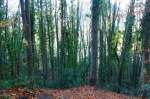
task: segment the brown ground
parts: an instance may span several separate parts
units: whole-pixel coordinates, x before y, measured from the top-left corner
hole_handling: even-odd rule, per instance
[[[39,89],[28,90],[24,88],[12,88],[8,90],[4,91],[1,91],[0,94],[2,97],[1,99],[5,99],[3,98],[7,96],[11,99],[143,99],[138,97],[133,97],[119,94],[112,92],[105,91],[96,89],[96,88],[89,86],[82,86],[82,87],[67,89],[69,90],[55,90],[47,89],[43,91],[42,91]]]

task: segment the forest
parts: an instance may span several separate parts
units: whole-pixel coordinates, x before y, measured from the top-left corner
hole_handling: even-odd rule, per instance
[[[4,92],[6,94],[12,93],[12,90],[20,92],[20,90],[25,90],[29,93],[31,90],[41,94],[44,92],[50,92],[49,94],[57,92],[62,94],[64,89],[66,94],[71,98],[57,97],[49,98],[45,96],[37,96],[41,98],[34,98],[37,99],[129,99],[123,95],[134,96],[131,99],[136,99],[142,97],[138,99],[150,99],[150,73],[149,75],[150,67],[150,0],[130,0],[123,10],[121,6],[122,0],[49,0],[0,0],[0,98],[4,99]],[[16,93],[15,98],[9,98],[11,99],[35,99],[29,97],[23,98]],[[75,98],[74,93],[83,95],[88,98],[81,97]],[[18,4],[13,12],[13,6],[17,1]],[[73,93],[67,93],[67,90],[72,91],[76,91]],[[86,89],[90,94],[85,93]],[[109,96],[112,92],[113,96]],[[108,97],[101,97],[105,95]],[[91,96],[93,94],[96,96]],[[117,98],[112,98],[118,96]],[[71,89],[76,88],[78,89]]]

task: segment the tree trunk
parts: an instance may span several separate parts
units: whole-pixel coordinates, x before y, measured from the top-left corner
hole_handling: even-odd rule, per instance
[[[54,81],[54,64],[55,66],[54,61],[54,35],[53,26],[51,25],[53,25],[52,21],[53,23],[52,18],[52,8],[51,7],[50,9],[50,14],[48,18],[48,10],[47,1],[45,0],[46,4],[46,14],[47,26],[48,34],[49,46],[50,58],[51,62],[50,60],[51,64],[52,71],[51,69],[52,73],[51,72],[52,76],[52,80]],[[53,2],[50,1],[50,7],[53,5],[51,3]]]
[[[133,6],[135,1],[133,0],[132,1],[130,5],[131,6],[129,10],[130,10],[127,16],[125,31],[125,35],[124,39],[125,37],[123,44],[123,48],[119,59],[118,70],[117,79],[118,83],[117,81],[118,87],[118,88],[117,92],[120,93],[121,82],[122,78],[122,72],[123,64],[125,59],[125,55],[127,51],[128,51],[130,46],[131,46],[132,34],[132,27],[134,24],[134,15],[133,17],[134,10]]]
[[[57,10],[57,0],[55,0],[55,16],[54,14],[55,18],[55,24],[56,34],[57,48],[57,66],[60,67],[59,53],[60,49],[59,51],[59,37],[58,39],[59,32],[58,27],[58,23]],[[58,71],[59,71],[59,70],[58,69]]]
[[[33,76],[34,72],[34,66],[33,62],[34,64],[33,53],[32,47],[31,32],[31,25],[29,7],[30,9],[29,5],[30,7],[30,0],[25,0],[25,4],[24,5],[24,0],[20,0],[21,8],[22,17],[23,23],[23,27],[25,34],[26,40],[27,54],[28,68],[28,78],[30,82],[30,85],[33,86],[34,86],[34,81],[33,77],[34,75]]]
[[[3,72],[3,69],[2,68],[4,68],[2,67],[2,41],[1,41],[1,35],[0,35],[0,80],[2,80],[3,79],[3,75],[2,72]],[[3,31],[0,29],[0,34]],[[0,16],[1,17],[1,16]],[[1,18],[0,19],[1,19]]]
[[[1,40],[2,36],[3,35],[0,34],[0,80],[4,79],[3,78],[3,70],[2,67],[3,69],[2,56],[2,38]],[[3,14],[3,11],[1,11],[0,14],[0,23],[2,21],[3,17],[2,18]],[[0,0],[0,8],[3,6],[4,0]],[[2,33],[2,30],[0,26],[0,33],[1,33]]]
[[[20,78],[19,80],[20,76],[20,72],[21,64],[21,58],[20,60],[21,56],[20,58],[21,52],[21,51],[23,40],[23,35],[20,30],[20,26],[19,28],[19,32],[21,36],[20,36],[19,40],[20,42],[18,46],[18,49],[21,49],[18,51],[17,60],[17,64],[16,62],[17,68],[17,72],[18,82],[20,82]],[[19,21],[19,26],[20,24],[20,19]]]
[[[103,66],[104,68],[103,64],[103,60],[104,62],[103,57],[103,46],[104,48],[103,43],[103,31],[101,29],[100,34],[100,59],[99,72],[99,83],[102,84],[103,84]]]
[[[34,29],[35,17],[34,19],[35,13],[34,4],[34,0],[31,0],[31,5],[30,12],[31,26],[31,36],[32,44],[33,54],[34,52],[34,37],[35,39],[34,34]]]
[[[105,18],[105,15],[103,9],[102,9],[102,20],[103,20],[103,24],[102,24],[103,39],[104,41],[103,41],[103,67],[106,67],[106,68],[102,68],[103,72],[102,74],[105,75],[102,78],[103,79],[103,84],[105,84],[107,78],[106,78],[107,77],[107,73],[106,72],[107,72],[107,59],[106,59],[107,58],[107,51],[106,50],[108,49],[106,48],[107,47],[107,43],[106,42],[107,42],[106,18]],[[106,79],[105,78],[106,78]]]
[[[149,68],[150,62],[149,58],[150,54],[149,56],[150,46],[150,16],[149,18],[150,14],[150,9],[149,11],[150,5],[150,0],[146,0],[145,7],[145,11],[142,21],[142,26],[143,42],[143,55],[142,64],[141,75],[141,79],[140,77],[142,85],[142,90],[144,91],[143,96],[143,97],[148,98],[148,93],[146,89],[145,87],[144,89],[145,84],[146,84],[150,83],[148,82],[149,78]]]
[[[60,60],[60,65],[59,69],[60,71],[59,72],[61,77],[62,73],[62,70],[65,66],[65,49],[64,51],[65,45],[65,38],[66,24],[65,26],[66,22],[65,24],[66,20],[66,0],[61,0],[61,47]]]
[[[93,0],[92,3],[92,49],[91,62],[90,77],[90,81],[89,82],[91,86],[95,86],[97,77],[97,57],[98,51],[97,53],[98,47],[97,48],[98,41],[98,36],[97,38],[98,34],[98,29],[99,15],[99,8],[98,10],[99,6],[99,0]]]
[[[111,5],[110,0],[108,0],[108,30],[107,34],[108,32],[107,41],[108,46],[107,44],[108,47],[108,51],[107,62],[107,69],[106,74],[107,72],[107,78],[106,76],[107,80],[106,82],[108,83],[106,84],[110,84],[110,77],[111,67],[110,66],[111,60],[112,46],[111,47],[112,37],[111,24]]]
[[[73,58],[74,64],[73,63],[74,66],[74,78],[76,81],[76,73],[77,61],[77,57],[78,43],[78,35],[80,23],[79,18],[79,0],[78,1],[77,12],[77,16],[76,29],[74,37],[74,47],[75,45],[74,52],[74,60]]]
[[[40,28],[41,36],[41,40],[42,54],[42,58],[43,70],[43,75],[44,73],[43,77],[45,81],[46,79],[47,81],[48,75],[47,73],[49,72],[47,72],[48,70],[47,56],[46,43],[46,34],[43,29],[44,29],[43,26],[43,4],[42,6],[43,2],[44,1],[40,0]]]
[[[30,14],[31,26],[31,35],[32,45],[32,49],[34,56],[33,57],[33,61],[35,59],[35,55],[34,52],[35,54],[35,50],[33,49],[35,49],[34,45],[35,41],[35,37],[34,34],[35,36],[34,32],[34,28],[35,24],[34,26],[35,22],[35,11],[34,4],[34,0],[30,0],[31,2]],[[33,64],[34,66],[34,63]]]

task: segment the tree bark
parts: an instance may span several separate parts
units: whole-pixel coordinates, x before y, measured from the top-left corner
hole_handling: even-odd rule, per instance
[[[50,14],[48,16],[48,8],[47,1],[45,0],[46,6],[46,16],[47,24],[48,36],[49,46],[50,58],[51,62],[50,60],[51,64],[50,62],[51,66],[52,71],[51,69],[52,73],[51,71],[52,77],[53,82],[54,80],[54,64],[55,66],[54,61],[54,35],[53,26],[52,27],[53,23],[52,19],[53,21],[52,12],[52,8],[50,8]],[[50,7],[53,5],[51,3],[52,3],[51,0],[50,0]]]
[[[98,34],[98,29],[99,15],[99,8],[98,10],[99,6],[99,0],[93,0],[92,3],[92,51],[91,55],[92,53],[91,58],[91,62],[90,77],[90,81],[89,82],[91,86],[95,86],[97,77],[97,57],[98,51],[97,53],[98,47],[97,48],[98,40],[98,36],[97,38]]]
[[[120,93],[121,82],[122,78],[122,72],[123,64],[125,59],[125,55],[127,51],[128,51],[130,46],[131,46],[132,34],[132,27],[134,24],[134,15],[133,17],[134,10],[133,6],[135,1],[133,0],[132,1],[130,5],[131,6],[129,10],[130,10],[127,16],[125,31],[125,37],[124,38],[126,39],[124,39],[122,51],[119,59],[118,68],[117,81],[118,87],[117,92]]]
[[[58,27],[58,23],[57,10],[57,0],[55,0],[55,16],[54,14],[55,18],[55,28],[56,34],[57,48],[57,66],[60,67],[60,62],[59,57],[60,59],[59,54],[59,50],[60,52],[59,47],[59,36],[58,38],[59,32]],[[59,70],[58,69],[58,71],[59,71]]]
[[[41,40],[42,54],[42,58],[43,70],[43,74],[44,74],[43,76],[44,80],[47,80],[48,76],[47,72],[48,74],[48,69],[47,56],[46,43],[46,34],[43,29],[44,29],[43,26],[43,4],[42,6],[43,2],[44,1],[40,0],[40,28],[41,36]]]
[[[103,46],[104,48],[103,43],[104,45],[103,40],[103,30],[100,30],[100,50],[99,48],[100,52],[100,59],[99,72],[99,83],[102,84],[103,84],[103,68],[104,66],[103,65],[103,60],[104,62],[103,58],[104,60],[103,55]]]
[[[3,70],[2,67],[3,69],[2,65],[3,67],[2,62],[2,47],[1,34],[0,36],[0,80],[4,79],[3,78],[3,73],[2,75]],[[1,28],[0,31],[1,32],[2,32]],[[1,17],[1,16],[0,15],[0,17]]]
[[[66,22],[65,24],[66,20],[66,0],[61,0],[61,47],[60,60],[60,65],[59,69],[60,77],[62,75],[62,71],[65,66],[65,49],[64,51],[65,45],[65,36],[66,26]]]
[[[148,82],[149,78],[149,68],[150,62],[149,58],[150,54],[149,56],[150,48],[150,16],[149,18],[150,14],[150,8],[149,10],[150,6],[150,0],[146,0],[145,7],[145,11],[142,21],[142,26],[143,42],[143,53],[142,57],[143,56],[142,62],[141,75],[141,79],[140,77],[142,85],[142,90],[144,91],[143,96],[143,97],[148,98],[148,93],[146,89],[145,87],[144,89],[145,84],[146,84],[150,83]]]
[[[35,40],[34,34],[34,30],[35,18],[34,19],[35,14],[34,1],[35,0],[30,0],[31,2],[30,14],[31,24],[31,34],[32,46],[33,54],[34,52],[34,38]]]
[[[79,30],[80,23],[79,14],[79,0],[78,1],[77,12],[77,16],[76,29],[74,37],[74,47],[75,45],[74,52],[74,65],[73,63],[74,67],[74,78],[76,81],[76,73],[77,61],[77,57],[78,43],[78,36],[79,32],[78,34]]]
[[[108,85],[110,83],[110,79],[111,73],[110,75],[111,69],[111,65],[110,67],[111,60],[112,48],[111,44],[112,40],[112,36],[111,25],[111,5],[110,0],[108,0],[108,33],[107,31],[108,35],[107,38],[108,50],[107,63],[107,72],[106,70],[107,74],[107,78],[106,76],[107,80],[108,81],[106,81]]]
[[[30,0],[25,0],[25,2],[24,4],[24,0],[20,0],[21,8],[22,17],[23,23],[23,27],[25,34],[26,41],[27,53],[28,68],[28,78],[30,82],[30,85],[33,86],[34,86],[34,79],[33,78],[34,74],[33,76],[34,72],[34,65],[33,62],[34,64],[33,53],[32,47],[31,32],[31,25],[30,14],[29,10],[30,12],[29,7],[30,9],[29,5],[30,7]]]
[[[0,36],[0,79],[2,79],[3,78],[2,73],[3,69],[2,71],[2,44],[1,33]],[[0,0],[0,9],[2,6],[4,1],[2,0]],[[0,21],[1,23],[2,16],[2,12],[0,12]],[[0,34],[2,31],[1,26],[0,28]]]

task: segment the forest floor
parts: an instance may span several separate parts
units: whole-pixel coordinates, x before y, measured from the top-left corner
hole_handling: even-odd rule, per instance
[[[0,99],[6,99],[5,97],[9,97],[8,99],[142,99],[144,98],[137,97],[133,97],[120,94],[119,94],[112,92],[100,90],[90,86],[80,86],[82,87],[73,88],[66,90],[60,90],[44,89],[36,89],[30,90],[23,88],[11,88],[7,90],[3,91],[0,91]]]

